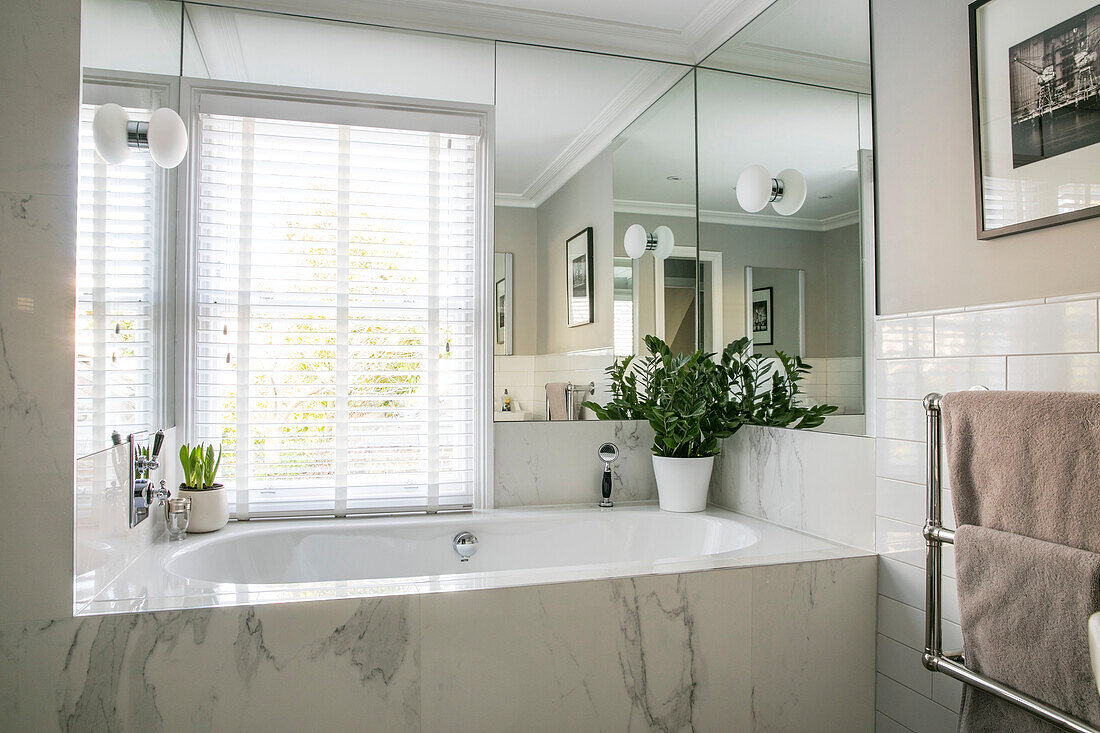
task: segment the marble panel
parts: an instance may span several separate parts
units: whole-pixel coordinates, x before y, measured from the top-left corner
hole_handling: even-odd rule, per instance
[[[753,731],[872,731],[874,726],[875,608],[875,558],[862,558],[852,561],[829,561],[753,568],[752,689]]]
[[[651,452],[653,432],[647,423],[634,421],[596,421],[544,422],[499,423],[494,425],[494,504],[497,508],[554,504],[597,503],[600,497],[603,464],[596,456],[597,446],[606,441],[613,441],[620,450],[620,457],[613,465],[613,501],[653,501],[657,499]]]
[[[726,441],[716,462],[711,484],[711,501],[731,509],[846,544],[869,549],[874,547],[874,440],[866,437],[784,429],[747,426]]]
[[[75,196],[77,181],[77,132],[80,91],[80,21],[81,3],[77,0],[5,0],[0,7],[0,118],[0,192],[24,192],[65,196]]]
[[[253,731],[335,729],[374,731],[419,730],[419,612],[417,596],[379,599],[92,617],[0,626],[0,707],[11,730],[230,730]]]
[[[76,204],[74,197],[33,194],[0,194],[0,465],[4,468],[0,487],[0,589],[0,622],[59,617],[71,613],[73,556],[73,395],[75,307],[75,226]]]

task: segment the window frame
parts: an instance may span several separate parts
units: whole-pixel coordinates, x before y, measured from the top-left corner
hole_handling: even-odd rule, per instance
[[[197,318],[194,299],[195,225],[197,220],[196,169],[198,159],[199,101],[203,93],[256,99],[260,105],[297,102],[315,105],[331,105],[343,111],[363,108],[463,116],[473,119],[481,129],[476,159],[478,179],[475,204],[474,337],[473,425],[474,443],[473,510],[493,507],[493,429],[491,405],[493,382],[493,310],[490,306],[494,278],[493,237],[494,109],[489,105],[334,92],[325,92],[289,87],[184,77],[180,79],[179,112],[190,132],[188,154],[176,172],[188,183],[175,186],[175,223],[174,269],[173,290],[175,297],[172,333],[175,346],[172,374],[175,423],[184,443],[193,439],[194,361]],[[319,516],[338,516],[336,512],[325,512]]]

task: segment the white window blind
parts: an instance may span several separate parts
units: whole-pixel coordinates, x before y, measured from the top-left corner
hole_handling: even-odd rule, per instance
[[[219,479],[229,490],[233,513],[239,517],[436,510],[471,506],[474,476],[475,242],[478,136],[210,113],[200,107],[195,185],[193,438],[225,446]]]
[[[127,433],[153,429],[156,416],[156,363],[154,309],[159,191],[162,179],[147,155],[136,155],[123,164],[108,165],[97,157],[92,140],[92,120],[98,105],[82,104],[80,116],[78,209],[75,425],[75,455],[82,456],[110,445],[111,432]],[[131,119],[148,119],[152,107],[127,107]],[[85,85],[85,98],[96,98],[104,85]],[[119,90],[119,94],[143,94],[132,87]]]

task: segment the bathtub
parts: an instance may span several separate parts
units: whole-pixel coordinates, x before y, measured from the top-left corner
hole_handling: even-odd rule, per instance
[[[455,591],[694,571],[727,567],[848,557],[867,553],[714,507],[697,514],[670,514],[648,504],[601,509],[583,506],[491,510],[449,515],[317,520],[271,520],[234,523],[210,535],[190,535],[181,542],[157,541],[86,606],[76,611],[79,615],[369,596]],[[462,531],[477,536],[477,553],[464,562],[451,542]]]

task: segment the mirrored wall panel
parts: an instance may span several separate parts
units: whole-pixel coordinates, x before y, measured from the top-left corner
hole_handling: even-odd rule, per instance
[[[814,367],[804,386],[806,399],[839,407],[822,429],[861,433],[865,431],[865,307],[863,210],[870,207],[870,188],[861,184],[861,98],[857,93],[702,69],[697,72],[699,139],[699,243],[701,264],[714,259],[723,276],[711,288],[723,314],[722,343],[749,335],[755,352],[773,358],[779,353],[801,357]]]
[[[775,0],[761,14],[704,60],[701,64],[706,67],[865,93],[871,92],[869,0]]]
[[[588,399],[607,400],[604,371],[616,357],[633,353],[642,334],[659,332],[654,319],[655,302],[664,302],[666,292],[654,290],[654,251],[644,239],[662,224],[681,222],[675,235],[680,240],[668,281],[679,286],[668,294],[667,332],[694,340],[694,105],[685,67],[648,61],[498,42],[496,52],[495,244],[497,273],[494,291],[496,318],[494,416],[497,421],[593,418],[581,403]],[[646,226],[636,258],[632,259],[623,240],[631,223]],[[655,221],[652,208],[639,207],[639,201],[673,206],[673,218]]]

